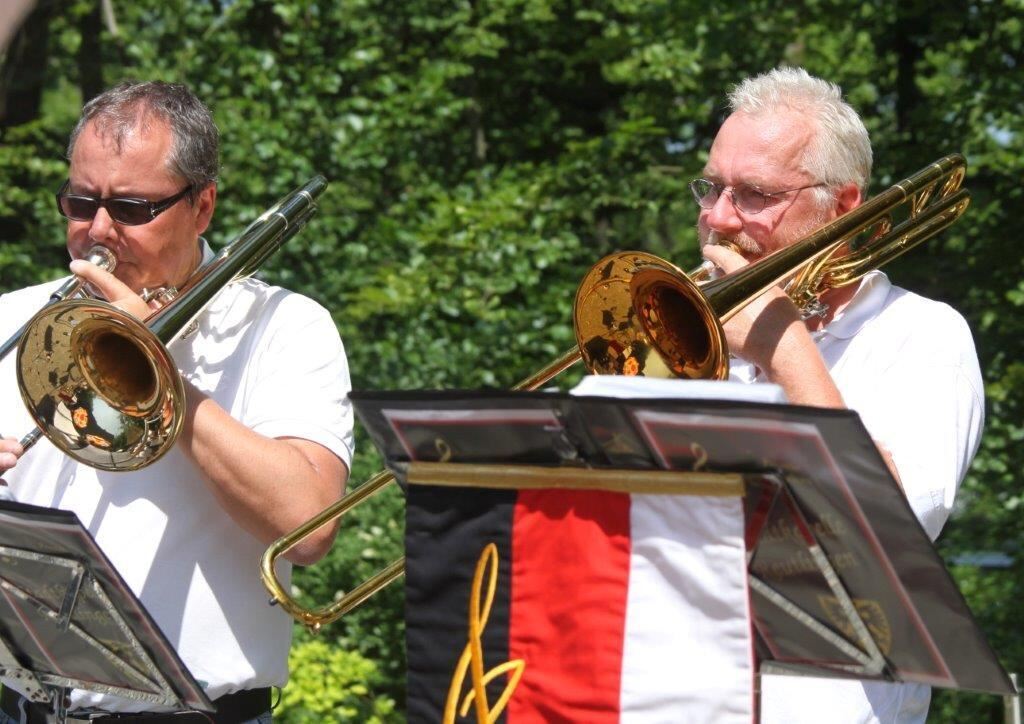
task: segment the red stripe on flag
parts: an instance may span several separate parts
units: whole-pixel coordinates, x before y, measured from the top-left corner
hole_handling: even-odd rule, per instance
[[[508,705],[508,724],[583,722],[594,724],[618,721],[623,642],[630,563],[630,504],[629,495],[594,491],[520,491],[513,515],[511,602],[509,633],[509,659],[524,659],[526,671]]]

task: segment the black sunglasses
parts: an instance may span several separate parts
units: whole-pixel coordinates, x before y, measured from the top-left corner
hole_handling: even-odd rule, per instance
[[[125,225],[142,225],[148,223],[186,196],[194,187],[189,185],[177,194],[155,201],[138,198],[99,198],[68,193],[69,181],[66,180],[56,195],[57,206],[61,215],[71,220],[80,221],[92,221],[99,209],[104,207],[114,222]]]

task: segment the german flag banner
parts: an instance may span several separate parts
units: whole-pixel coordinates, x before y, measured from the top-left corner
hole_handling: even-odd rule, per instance
[[[408,715],[411,722],[486,721],[489,715],[508,722],[617,722],[621,720],[751,722],[753,667],[741,501],[738,497],[622,493],[590,489],[496,489],[409,485],[407,507],[406,615],[408,656]]]

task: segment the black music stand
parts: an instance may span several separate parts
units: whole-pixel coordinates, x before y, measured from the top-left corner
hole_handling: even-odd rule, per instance
[[[973,618],[963,598],[856,414],[850,411],[720,399],[619,399],[550,393],[448,392],[353,392],[355,408],[387,462],[402,482],[501,488],[516,487],[498,481],[535,476],[558,482],[561,473],[577,479],[582,471],[692,471],[742,474],[749,590],[759,672],[907,682],[1001,694],[1016,690]],[[463,488],[422,519],[443,521],[416,540],[421,548],[452,524],[444,505],[474,509],[474,515],[486,515],[486,504],[474,505],[473,489]],[[466,588],[468,582],[442,570],[436,585]],[[408,569],[438,552],[408,549]],[[425,691],[445,687],[435,680]],[[467,597],[461,588],[454,600]]]
[[[67,715],[65,697],[71,688],[111,694],[156,707],[169,707],[173,709],[211,711],[215,708],[138,600],[72,512],[0,501],[0,679],[35,703],[49,705],[55,722],[64,723]]]

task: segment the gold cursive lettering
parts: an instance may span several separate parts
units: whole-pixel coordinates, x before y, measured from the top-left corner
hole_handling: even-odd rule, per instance
[[[694,472],[698,472],[704,469],[707,463],[708,457],[707,451],[705,449],[700,443],[694,442],[690,445],[690,452],[696,457],[691,469]]]
[[[458,708],[458,717],[466,717],[472,704],[475,708],[478,724],[489,724],[497,720],[507,704],[519,682],[525,668],[525,662],[521,659],[505,662],[485,672],[484,668],[482,638],[496,590],[498,567],[498,551],[495,544],[489,543],[484,549],[477,563],[472,583],[469,605],[469,622],[468,641],[461,655],[452,678],[446,701],[443,724],[454,724]],[[490,681],[507,672],[511,672],[504,690],[493,707],[489,706],[485,687]],[[471,688],[463,699],[461,707],[457,705],[468,671],[471,679]],[[487,589],[484,600],[481,598],[485,574],[487,578]]]
[[[453,455],[452,450],[448,443],[442,438],[438,436],[435,440],[435,448],[438,452],[439,458],[438,462],[446,462],[450,461]]]

